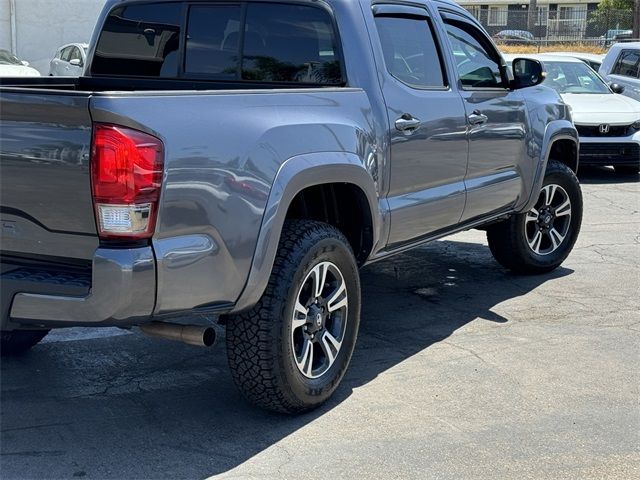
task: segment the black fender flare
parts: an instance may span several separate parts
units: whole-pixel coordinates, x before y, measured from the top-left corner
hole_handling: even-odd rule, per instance
[[[353,153],[337,152],[319,152],[296,156],[289,159],[282,164],[277,173],[268,198],[248,278],[243,290],[235,304],[232,314],[250,308],[257,303],[265,290],[273,267],[282,230],[289,207],[298,193],[308,187],[332,183],[343,183],[352,184],[361,189],[368,201],[373,229],[373,242],[374,250],[381,237],[382,220],[376,185],[363,160]]]

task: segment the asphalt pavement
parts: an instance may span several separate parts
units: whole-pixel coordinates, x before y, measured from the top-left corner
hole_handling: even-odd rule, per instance
[[[249,406],[235,389],[227,368],[224,342],[209,350],[158,340],[115,329],[97,330],[72,329],[55,331],[25,357],[3,360],[0,371],[0,478],[5,479],[81,478],[92,479],[199,479],[214,476],[243,479],[415,478],[420,479],[640,479],[640,184],[637,177],[624,178],[607,169],[591,169],[582,174],[585,209],[583,230],[573,253],[561,268],[549,275],[526,277],[507,273],[492,259],[482,231],[466,232],[370,266],[362,271],[363,305],[361,331],[351,367],[334,398],[318,411],[297,417],[270,414]]]

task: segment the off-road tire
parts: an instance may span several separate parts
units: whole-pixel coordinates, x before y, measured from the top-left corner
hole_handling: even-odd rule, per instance
[[[518,214],[491,226],[487,230],[487,238],[491,252],[496,260],[504,267],[520,274],[541,274],[549,272],[560,266],[570,253],[577,239],[581,227],[583,207],[581,190],[579,182],[573,171],[565,165],[556,161],[550,161],[545,174],[542,189],[549,185],[557,185],[563,188],[570,200],[571,217],[566,236],[554,252],[544,255],[538,255],[528,244],[525,224],[527,213]]]
[[[20,355],[26,352],[42,340],[49,332],[49,330],[16,330],[12,331],[4,331],[0,332],[0,353],[3,357]]]
[[[292,414],[299,413],[318,407],[333,394],[343,377],[351,358],[358,331],[360,315],[360,285],[357,263],[350,245],[342,233],[332,226],[321,222],[302,220],[290,220],[285,223],[271,275],[266,290],[258,303],[250,311],[226,317],[226,341],[228,360],[234,382],[250,402],[260,407],[273,411]],[[312,270],[323,262],[330,262],[338,268],[344,280],[348,298],[347,318],[341,347],[328,370],[317,378],[306,378],[296,364],[292,337],[294,306],[304,282]]]

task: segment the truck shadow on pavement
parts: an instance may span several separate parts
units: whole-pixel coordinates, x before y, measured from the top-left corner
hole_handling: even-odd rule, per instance
[[[3,361],[1,372],[1,468],[3,478],[204,478],[231,470],[345,403],[356,388],[376,381],[377,376],[441,341],[470,322],[496,322],[496,336],[500,325],[509,321],[491,311],[497,304],[527,294],[546,281],[573,273],[563,267],[549,275],[530,277],[512,276],[493,262],[487,247],[481,244],[441,241],[365,268],[362,273],[363,306],[360,336],[350,369],[335,396],[318,411],[296,417],[271,414],[250,407],[235,389],[227,369],[223,343],[213,350],[202,350],[131,334],[90,340],[44,343],[22,358]],[[333,421],[327,427],[336,429],[334,436],[340,433]]]

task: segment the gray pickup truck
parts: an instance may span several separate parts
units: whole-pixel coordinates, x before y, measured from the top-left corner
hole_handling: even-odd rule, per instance
[[[519,273],[540,274],[558,267],[571,251],[581,227],[582,197],[576,176],[579,144],[569,111],[554,91],[539,85],[545,74],[536,60],[514,59],[511,75],[485,31],[467,12],[450,1],[304,0],[288,1],[108,0],[90,45],[84,77],[74,78],[3,79],[0,94],[2,352],[21,353],[36,344],[52,327],[138,327],[147,334],[203,345],[212,343],[214,321],[226,326],[226,346],[234,382],[252,402],[269,409],[293,413],[317,407],[335,391],[347,368],[357,338],[361,303],[358,267],[453,233],[473,228],[486,229],[490,250],[501,265]]]

